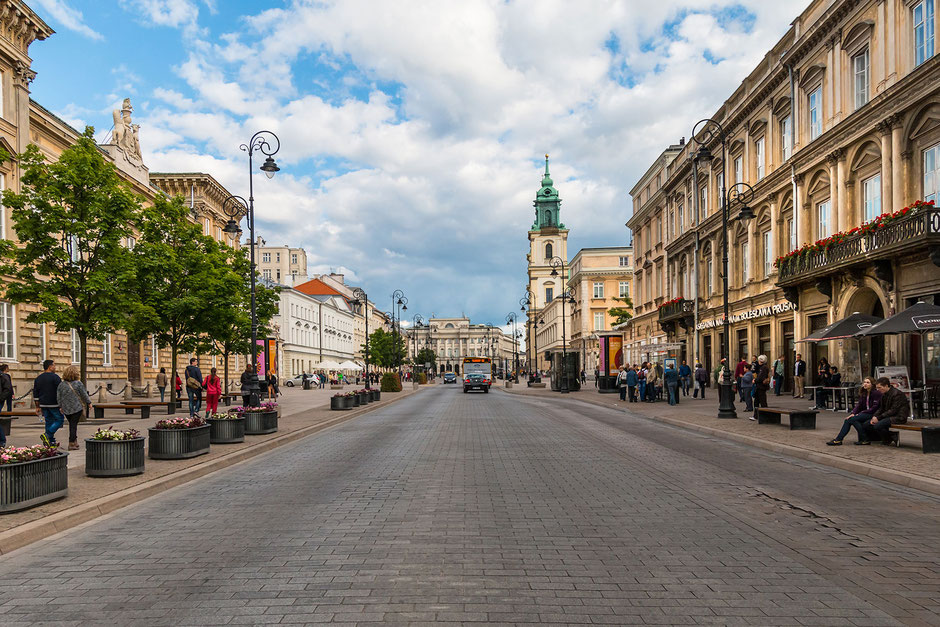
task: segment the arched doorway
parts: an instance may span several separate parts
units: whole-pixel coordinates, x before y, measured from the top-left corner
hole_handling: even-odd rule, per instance
[[[873,376],[875,367],[886,365],[885,336],[873,336],[859,341],[846,340],[844,350],[845,362],[843,367],[844,375],[842,380],[860,382],[863,377]],[[870,287],[862,287],[852,294],[843,310],[843,318],[856,312],[884,318],[885,312],[882,300],[876,292]],[[861,362],[861,372],[857,371]]]

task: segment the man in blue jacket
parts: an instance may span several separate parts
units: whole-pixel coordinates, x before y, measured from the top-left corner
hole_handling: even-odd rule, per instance
[[[664,384],[667,391],[669,405],[678,405],[678,399],[679,374],[672,361],[668,361],[663,376]]]
[[[637,402],[636,391],[638,380],[636,366],[629,366],[628,364],[626,371],[626,381],[628,392],[629,402],[633,403]]]
[[[678,371],[680,379],[680,387],[684,396],[688,396],[688,392],[691,386],[692,371],[686,360],[683,359]]]

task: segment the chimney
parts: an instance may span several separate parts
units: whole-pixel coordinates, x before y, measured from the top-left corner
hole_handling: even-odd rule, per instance
[[[335,280],[339,283],[345,285],[344,278],[344,274],[340,274],[331,272],[330,277]]]

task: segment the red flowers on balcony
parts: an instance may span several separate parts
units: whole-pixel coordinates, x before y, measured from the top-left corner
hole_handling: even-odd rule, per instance
[[[678,304],[679,302],[683,300],[684,299],[680,296],[669,301],[661,303],[658,307],[658,309],[661,309],[668,306]]]

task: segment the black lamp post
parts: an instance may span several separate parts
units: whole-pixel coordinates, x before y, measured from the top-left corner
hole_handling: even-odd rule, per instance
[[[566,334],[565,322],[566,312],[566,303],[575,303],[573,291],[569,288],[565,288],[558,297],[562,302],[562,329],[563,349],[562,372],[562,378],[560,384],[560,393],[570,393],[568,378],[567,365]]]
[[[417,337],[418,329],[420,329],[423,324],[423,320],[420,314],[415,314],[413,318],[413,322],[412,333],[413,339],[414,363],[417,368],[418,366],[418,346]]]
[[[402,311],[407,311],[407,304],[408,300],[400,289],[396,289],[392,295],[393,327],[396,334],[396,360],[400,379],[402,374],[401,365],[402,358],[401,353],[401,335],[400,324]],[[396,316],[398,321],[396,326]]]
[[[369,319],[368,310],[368,299],[367,295],[362,288],[356,288],[353,292],[354,298],[353,303],[363,307],[363,315],[365,319],[365,341],[363,349],[364,351],[365,373],[365,385],[366,389],[371,389],[369,374],[369,330],[368,323]]]
[[[516,332],[516,322],[517,318],[515,312],[510,312],[506,318],[506,322],[512,324],[513,350],[513,382],[518,384],[518,353],[517,349],[518,343]]]
[[[527,324],[527,331],[532,328],[529,332],[529,337],[532,341],[533,349],[531,353],[533,358],[528,357],[530,349],[529,341],[526,348],[529,374],[529,383],[538,382],[539,380],[537,365],[537,352],[534,348],[535,344],[535,328],[537,325],[537,320],[538,312],[535,306],[536,295],[530,290],[526,290],[524,297],[520,301],[520,310],[525,312],[528,307]],[[533,374],[533,365],[536,366]]]
[[[256,307],[256,287],[255,222],[253,190],[253,155],[256,150],[266,156],[264,163],[259,168],[270,180],[280,169],[273,158],[280,148],[279,138],[272,132],[264,130],[255,133],[247,143],[239,147],[248,154],[249,180],[249,196],[247,204],[242,197],[231,197],[223,203],[223,211],[230,217],[222,231],[231,234],[239,234],[241,231],[235,219],[244,210],[248,222],[250,242],[250,274],[251,296],[250,302],[251,316],[251,358],[253,373],[249,390],[249,403],[253,406],[259,405],[260,388],[257,365],[257,337],[258,325]],[[228,200],[233,200],[238,206],[234,213],[227,212]]]
[[[753,189],[747,183],[737,183],[729,190],[725,189],[726,177],[726,137],[722,127],[716,120],[705,119],[698,122],[693,129],[692,138],[698,146],[693,156],[693,163],[709,164],[714,158],[707,144],[718,140],[721,150],[721,186],[719,193],[722,222],[722,266],[723,298],[723,334],[722,351],[725,361],[719,389],[719,405],[718,418],[737,418],[733,399],[734,395],[732,384],[730,346],[729,286],[728,269],[729,258],[728,245],[728,234],[730,218],[730,204],[733,202],[742,205],[738,220],[746,221],[755,216],[748,204],[753,198]],[[697,188],[694,193],[700,194]]]

